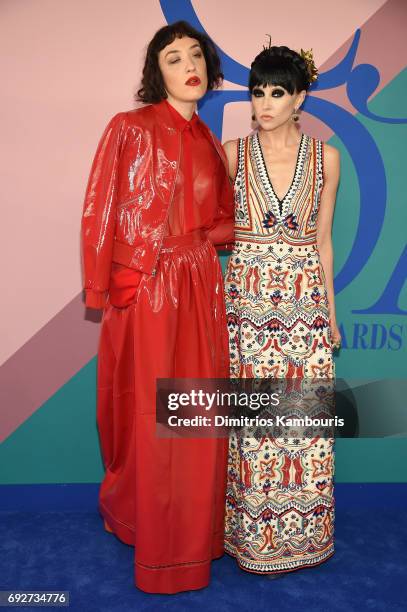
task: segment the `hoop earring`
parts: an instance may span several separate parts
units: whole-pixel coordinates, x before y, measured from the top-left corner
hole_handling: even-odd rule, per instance
[[[292,115],[292,119],[294,122],[298,122],[299,118],[298,110],[296,109],[294,109],[294,113]]]

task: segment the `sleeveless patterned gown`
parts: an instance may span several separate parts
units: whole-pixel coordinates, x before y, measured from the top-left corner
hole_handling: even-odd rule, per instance
[[[238,140],[238,165],[234,185],[236,214],[235,248],[228,262],[225,281],[232,378],[275,378],[313,380],[333,380],[335,375],[325,278],[316,243],[317,218],[323,182],[323,142],[302,134],[294,176],[288,192],[281,201],[277,198],[267,172],[258,133]],[[333,479],[334,459],[332,438],[316,438],[284,439],[267,434],[256,438],[234,432],[230,436],[225,531],[225,550],[236,558],[241,568],[256,573],[278,573],[316,565],[330,557],[334,551],[333,533],[334,519]]]

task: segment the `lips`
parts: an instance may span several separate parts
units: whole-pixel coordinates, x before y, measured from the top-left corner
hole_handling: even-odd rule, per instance
[[[190,77],[186,82],[185,84],[189,86],[197,86],[201,84],[201,80],[196,76],[192,77]]]
[[[271,120],[273,117],[270,115],[261,115],[261,119],[265,120],[268,121],[266,120]]]

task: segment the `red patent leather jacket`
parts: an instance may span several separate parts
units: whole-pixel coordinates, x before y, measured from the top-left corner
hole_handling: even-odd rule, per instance
[[[113,117],[107,126],[97,148],[88,183],[82,217],[82,260],[86,305],[93,308],[101,308],[105,306],[109,289],[112,261],[154,276],[180,163],[181,147],[181,133],[176,129],[166,104],[161,102],[138,109],[119,113]],[[208,238],[219,247],[231,249],[233,241],[234,214],[233,191],[228,175],[226,157],[219,141],[206,125],[200,121],[223,161],[224,174],[220,182],[218,210],[213,227],[208,229]]]

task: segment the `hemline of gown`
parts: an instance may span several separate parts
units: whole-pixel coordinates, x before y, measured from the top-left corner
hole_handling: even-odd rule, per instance
[[[151,567],[135,562],[134,575],[134,582],[137,587],[147,593],[174,594],[185,591],[205,589],[209,584],[211,565],[212,561],[221,558],[226,552],[223,545],[214,546],[211,559],[202,561],[179,563],[172,565]],[[135,532],[131,527],[114,518],[103,505],[99,503],[99,511],[104,521],[106,531],[116,536],[121,542],[134,547]],[[223,540],[223,530],[217,538],[221,543]]]
[[[251,569],[245,566],[237,552],[232,550],[234,549],[226,543],[225,546],[225,553],[236,561],[241,570],[259,575],[275,575],[288,573],[299,570],[315,567],[327,561],[334,556],[335,552],[334,545],[323,554],[322,558],[305,563],[301,562],[299,564],[289,568],[284,568],[273,570],[267,570]]]

